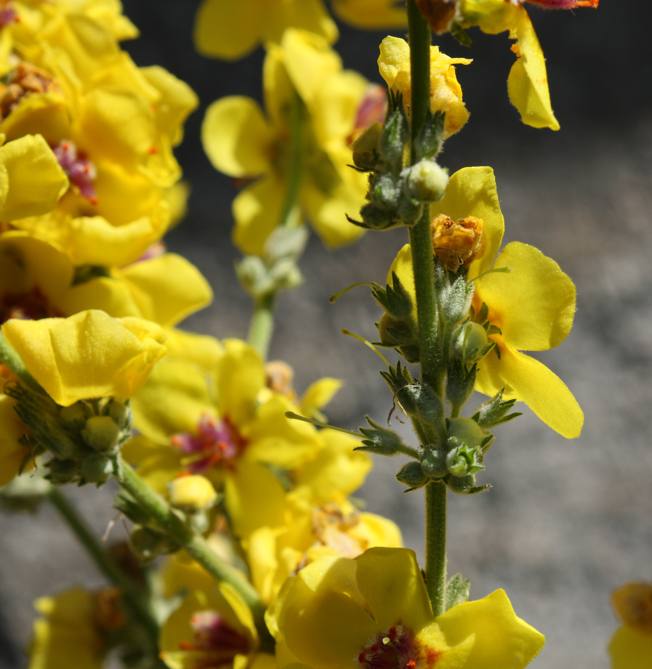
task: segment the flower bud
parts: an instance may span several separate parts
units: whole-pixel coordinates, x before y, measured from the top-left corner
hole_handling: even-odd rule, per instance
[[[448,171],[440,166],[432,160],[422,159],[416,164],[405,170],[407,179],[407,187],[409,195],[415,199],[424,202],[433,202],[441,199],[445,191],[448,181]]]
[[[93,416],[87,420],[84,428],[81,433],[82,437],[87,445],[96,451],[105,452],[113,450],[118,446],[121,429],[110,416]]]
[[[352,147],[353,151],[353,162],[355,166],[362,170],[369,171],[373,170],[378,166],[379,158],[378,148],[383,129],[380,123],[374,123],[365,130],[354,142]]]
[[[468,365],[476,362],[485,354],[488,342],[489,343],[486,331],[484,327],[476,322],[469,321],[462,326],[456,340],[455,345],[457,351],[463,361]]]
[[[113,472],[113,463],[111,459],[101,453],[92,453],[85,457],[81,462],[80,471],[81,478],[84,483],[91,483],[100,484],[104,483],[109,479]]]
[[[199,475],[188,475],[174,479],[169,485],[169,498],[172,506],[193,511],[199,511],[207,509],[215,502],[217,495],[213,486],[208,479]]]
[[[411,461],[404,465],[397,474],[396,477],[400,482],[406,484],[408,487],[406,491],[410,491],[423,486],[428,482],[428,478],[423,470],[420,462],[416,461]]]
[[[441,213],[431,223],[431,230],[434,253],[445,267],[451,271],[456,272],[461,266],[467,266],[475,259],[481,256],[484,248],[484,241],[483,232],[484,224],[481,219],[471,216],[456,221]]]
[[[115,399],[111,399],[108,405],[108,414],[121,429],[125,429],[128,428],[131,420],[131,411],[128,402],[122,402]]]
[[[68,428],[79,430],[83,428],[89,416],[89,408],[82,402],[78,402],[66,407],[62,407],[59,411],[59,416],[63,425]]]
[[[443,478],[448,474],[448,471],[446,463],[446,454],[443,450],[431,447],[427,447],[428,449],[422,459],[421,463],[423,471],[429,479],[436,480]]]

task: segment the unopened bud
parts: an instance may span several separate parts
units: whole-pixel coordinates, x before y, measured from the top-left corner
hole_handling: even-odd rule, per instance
[[[416,461],[411,461],[404,465],[397,474],[396,477],[400,482],[406,484],[408,487],[407,492],[423,486],[428,482],[428,478],[423,470],[420,462]]]
[[[100,453],[94,453],[85,457],[81,463],[80,470],[81,479],[86,483],[93,483],[100,484],[104,483],[109,479],[113,472],[113,463],[111,459]]]
[[[202,476],[198,475],[188,475],[174,479],[169,485],[169,498],[172,506],[193,511],[198,511],[207,509],[215,502],[217,495],[213,486],[209,480]]]
[[[128,427],[131,419],[131,412],[128,403],[119,401],[115,399],[111,399],[108,406],[108,414],[120,428],[124,429]]]
[[[461,357],[467,365],[477,362],[483,356],[489,342],[485,328],[481,324],[470,321],[464,324],[456,341],[456,347]]]
[[[409,195],[415,199],[424,202],[433,202],[441,199],[448,183],[448,171],[440,166],[432,160],[423,159],[406,170],[407,174],[407,186]]]
[[[443,478],[449,473],[446,464],[446,453],[441,449],[431,447],[426,452],[421,461],[423,471],[429,479],[437,480]]]
[[[378,166],[379,158],[378,148],[383,129],[380,123],[374,123],[365,130],[354,142],[352,147],[353,151],[353,161],[355,166],[362,170],[373,170]]]
[[[87,420],[84,428],[81,433],[82,437],[87,445],[96,451],[105,452],[110,451],[116,448],[119,442],[120,432],[120,428],[110,416],[93,416]]]
[[[60,419],[65,427],[73,429],[79,429],[83,428],[89,415],[88,408],[81,402],[77,402],[67,407],[62,407],[59,412]]]
[[[463,266],[467,266],[475,259],[481,256],[484,246],[484,239],[483,232],[484,224],[481,219],[471,216],[456,221],[441,213],[431,222],[431,228],[433,247],[433,252],[445,267],[451,271],[456,271]]]

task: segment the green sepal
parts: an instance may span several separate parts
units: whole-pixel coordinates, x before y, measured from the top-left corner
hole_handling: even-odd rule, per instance
[[[503,401],[504,389],[501,389],[495,396],[481,404],[476,413],[473,415],[473,419],[482,427],[489,428],[508,422],[521,415],[521,412],[510,412],[517,400],[514,399]]]

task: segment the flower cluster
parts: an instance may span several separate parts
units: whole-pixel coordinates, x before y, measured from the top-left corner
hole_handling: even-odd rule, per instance
[[[508,82],[510,98],[528,125],[558,129],[547,91],[544,58],[522,2],[498,0],[409,0],[410,42],[389,36],[380,43],[379,68],[386,90],[344,67],[333,46],[339,31],[320,0],[203,0],[196,17],[196,45],[204,55],[233,60],[264,44],[264,109],[248,97],[230,96],[210,104],[202,124],[202,142],[212,166],[243,185],[233,202],[233,240],[244,256],[236,272],[255,305],[249,339],[211,337],[178,328],[182,320],[212,301],[212,289],[193,264],[164,248],[163,235],[183,216],[185,191],[173,150],[197,101],[190,88],[160,67],[138,68],[119,44],[137,33],[115,0],[0,0],[0,246],[1,498],[20,506],[48,498],[87,547],[112,586],[92,591],[78,587],[38,601],[29,669],[75,666],[98,669],[117,657],[125,667],[187,669],[523,669],[541,651],[545,637],[517,615],[503,589],[471,602],[466,578],[446,575],[445,498],[448,491],[473,495],[489,488],[477,480],[494,439],[493,428],[516,417],[517,400],[565,438],[577,438],[582,428],[583,412],[563,380],[529,354],[559,345],[571,331],[575,308],[575,285],[553,260],[527,244],[512,242],[500,250],[505,226],[491,168],[465,167],[451,176],[437,161],[445,140],[462,129],[469,119],[456,69],[472,60],[450,57],[416,35],[450,31],[463,41],[468,28],[511,33],[517,58]],[[378,343],[364,342],[380,355],[392,402],[414,425],[414,445],[371,417],[356,431],[330,426],[323,412],[342,384],[335,378],[321,378],[299,393],[290,364],[267,358],[275,295],[301,283],[298,261],[306,243],[306,221],[331,249],[358,239],[365,229],[409,228],[410,243],[399,249],[384,282],[369,284],[381,311]],[[426,488],[428,531],[424,572],[393,521],[367,511],[355,496],[373,465],[371,454],[407,457],[396,477],[410,490]],[[114,505],[130,523],[128,545],[100,546],[59,490],[64,483],[104,485],[111,478],[120,488]],[[334,12],[354,25],[372,27],[404,23],[405,13],[394,1],[334,0]],[[613,658],[621,658],[625,634],[647,644],[650,612],[630,603],[643,597],[639,588],[616,598],[625,626],[612,643]],[[475,389],[490,398],[470,413],[464,407]],[[539,1],[533,4],[569,8],[596,3]]]

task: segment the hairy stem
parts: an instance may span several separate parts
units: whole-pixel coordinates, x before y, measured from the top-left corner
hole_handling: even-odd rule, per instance
[[[443,392],[442,384],[443,372],[439,357],[438,328],[438,310],[434,279],[434,264],[430,228],[429,212],[427,208],[422,217],[410,231],[410,240],[416,293],[421,371],[422,381],[430,385],[440,396]],[[435,616],[443,613],[446,607],[446,486],[439,482],[431,482],[426,486],[425,509],[426,522],[425,555],[426,584]],[[408,0],[408,15],[411,69],[411,159],[413,163],[417,154],[415,142],[427,117],[430,97],[430,31],[414,0]]]

